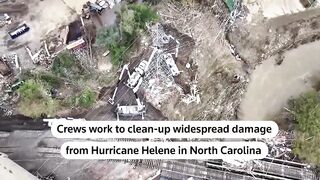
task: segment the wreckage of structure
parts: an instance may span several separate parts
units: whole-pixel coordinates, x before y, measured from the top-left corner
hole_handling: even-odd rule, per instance
[[[162,29],[162,25],[158,23],[152,26],[148,26],[149,31],[153,39],[151,47],[152,51],[150,55],[147,60],[143,59],[138,65],[131,70],[129,64],[124,65],[120,74],[117,85],[112,96],[109,100],[109,103],[113,105],[115,103],[114,101],[117,94],[120,83],[124,83],[127,87],[131,89],[135,95],[137,105],[123,105],[117,104],[116,112],[118,120],[122,116],[134,116],[141,115],[143,120],[146,110],[142,100],[139,97],[137,93],[139,89],[143,88],[147,95],[151,95],[160,97],[159,93],[165,96],[166,92],[163,92],[163,87],[168,88],[174,84],[174,78],[172,77],[178,76],[180,72],[175,62],[175,59],[178,55],[179,47],[180,43],[176,39],[170,35],[165,34],[164,30]],[[172,42],[175,46],[174,51],[171,53],[169,48]],[[160,100],[156,100],[153,102],[159,103],[161,102],[161,98]],[[161,86],[155,84],[157,83],[161,83]]]

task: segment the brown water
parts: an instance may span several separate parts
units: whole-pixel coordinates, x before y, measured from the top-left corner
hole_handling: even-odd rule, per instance
[[[295,97],[311,89],[315,81],[319,80],[320,68],[320,41],[316,42],[300,46],[296,49],[291,50],[285,53],[285,58],[283,63],[279,66],[275,65],[275,56],[269,59],[259,66],[256,69],[251,76],[251,79],[240,108],[240,119],[265,119],[275,114],[285,107],[287,102],[291,97]]]
[[[284,15],[296,13],[302,11],[306,10],[305,9],[300,1],[300,0],[251,0],[245,0],[244,2],[245,4],[248,8],[250,13],[259,13],[260,10],[264,16],[268,18],[272,18]]]

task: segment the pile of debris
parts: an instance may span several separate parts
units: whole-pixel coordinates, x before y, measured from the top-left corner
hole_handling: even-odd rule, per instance
[[[85,41],[83,37],[85,34],[83,26],[83,23],[79,20],[77,20],[72,22],[64,28],[60,28],[56,31],[52,31],[42,43],[39,49],[35,50],[31,50],[28,46],[24,46],[27,52],[33,63],[34,64],[43,66],[47,68],[51,65],[55,56],[61,52],[67,49],[72,51],[81,47],[85,46]],[[75,53],[78,54],[80,53]]]
[[[143,115],[145,112],[145,106],[138,96],[137,91],[142,90],[147,101],[151,103],[154,106],[159,108],[163,102],[169,100],[172,95],[177,92],[180,93],[182,92],[174,81],[174,77],[178,76],[180,72],[175,62],[175,58],[178,56],[179,43],[172,36],[165,34],[160,24],[156,24],[153,26],[148,26],[153,41],[151,47],[146,48],[151,50],[145,55],[148,57],[143,57],[140,62],[133,62],[138,65],[129,68],[129,64],[124,65],[119,78],[118,83],[112,96],[109,101],[112,104],[114,104],[114,100],[121,82],[122,82],[124,78],[128,78],[124,84],[134,92],[137,104],[138,105],[117,105],[116,114],[123,116],[128,116]],[[174,53],[170,53],[171,42],[176,46]],[[126,70],[128,76],[123,76]]]
[[[223,159],[222,165],[227,168],[233,168],[240,169],[248,171],[251,171],[253,167],[254,164],[259,166],[259,162],[254,160],[248,160],[248,161],[232,159],[225,159],[224,161]]]
[[[151,61],[149,69],[146,73],[144,77],[144,81],[142,83],[141,87],[144,89],[145,93],[146,100],[152,103],[156,108],[160,108],[162,103],[168,100],[171,96],[177,92],[180,94],[182,93],[182,89],[175,84],[174,77],[175,76],[179,75],[179,71],[175,64],[175,62],[171,54],[164,54],[160,52],[155,56],[153,61]]]
[[[149,68],[144,77],[142,85],[143,90],[144,88],[146,100],[150,102],[154,106],[157,108],[160,108],[162,103],[167,101],[174,95],[183,93],[182,89],[175,83],[174,77],[176,77],[181,73],[178,68],[176,64],[176,59],[178,55],[180,43],[172,36],[166,34],[161,24],[157,23],[152,26],[148,26],[148,29],[151,35],[152,41],[152,46],[157,48],[158,50],[157,54],[153,58],[153,59],[150,63]],[[174,46],[176,48],[170,48]]]
[[[2,55],[4,56],[0,57],[0,75],[4,77],[6,76],[13,75],[15,76],[19,74],[20,73],[22,68],[21,68],[18,55],[15,53],[14,53],[7,55]]]
[[[201,101],[198,85],[198,84],[197,80],[194,80],[190,85],[190,94],[187,94],[182,97],[181,101],[187,104],[187,105],[195,102],[195,103],[199,104]]]
[[[295,157],[292,152],[292,149],[293,145],[292,145],[294,138],[294,134],[291,132],[280,130],[279,131],[279,132],[275,138],[269,139],[268,139],[265,141],[269,148],[269,156],[275,158],[287,160],[291,160],[290,161]]]
[[[11,70],[8,65],[6,60],[2,58],[0,58],[0,77],[3,78],[5,76],[7,76],[11,74]]]
[[[8,25],[12,23],[12,19],[9,15],[5,13],[6,14],[0,15],[0,27],[2,27],[6,25]]]
[[[96,0],[95,3],[93,3],[89,1],[84,4],[82,10],[82,18],[89,19],[91,17],[91,13],[93,13],[101,15],[104,10],[107,9],[111,9],[117,4],[121,2],[121,0]]]
[[[21,72],[21,68],[18,55],[15,53],[12,54],[8,55],[3,55],[0,59],[0,98],[1,96],[0,102],[0,106],[5,116],[9,116],[13,113],[11,107],[15,104],[17,100],[17,96],[13,96],[10,94],[20,86],[22,82],[21,81],[17,81],[17,77]]]
[[[39,49],[33,53],[29,47],[27,46],[25,46],[25,48],[27,52],[33,63],[38,65],[42,65],[46,67],[48,67],[50,66],[52,62],[51,55],[48,49],[47,43],[45,42],[44,41],[44,46]]]

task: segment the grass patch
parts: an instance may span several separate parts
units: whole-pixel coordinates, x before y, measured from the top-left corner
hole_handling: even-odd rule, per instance
[[[77,107],[88,108],[92,107],[95,103],[96,102],[97,94],[93,91],[89,89],[85,89],[78,95],[74,96],[70,98],[69,103],[72,107]]]
[[[50,94],[48,93],[49,91],[48,86],[40,81],[39,81],[31,79],[26,81],[25,82],[17,91],[20,97],[20,100],[18,104],[18,108],[21,113],[27,116],[35,118],[39,117],[45,114],[46,115],[50,117],[50,116],[54,116],[60,106],[58,101],[51,98]]]
[[[18,90],[19,95],[23,97],[24,99],[24,101],[31,102],[31,101],[40,99],[46,96],[46,87],[42,84],[39,82],[34,81],[36,80],[29,80],[25,82]]]
[[[295,99],[289,100],[289,107],[293,114],[296,125],[296,134],[294,144],[294,153],[298,155],[302,159],[308,162],[313,164],[320,165],[320,97],[319,93],[315,91],[310,92],[306,93]]]
[[[43,72],[43,71],[41,72],[34,73],[28,72],[24,73],[21,75],[21,79],[25,81],[30,79],[34,80],[38,82],[40,82],[47,85],[48,86],[55,88],[59,88],[63,83],[63,79],[57,76],[57,75],[50,72]]]
[[[106,28],[104,28],[99,31],[98,34],[96,41],[97,44],[102,45],[108,47],[114,44],[114,43],[118,43],[120,41],[121,35],[119,30],[118,27],[114,26]]]
[[[79,76],[83,74],[83,71],[77,61],[74,55],[68,52],[62,52],[55,58],[53,62],[52,69],[53,74],[54,74],[60,77],[71,79],[79,78]]]
[[[78,107],[89,108],[95,103],[95,94],[90,91],[83,91],[81,95],[74,97],[74,104],[70,103],[65,103],[65,99],[70,97],[75,91],[77,92],[82,89],[83,85],[90,81],[92,77],[87,74],[83,74],[76,61],[74,56],[66,52],[65,52],[57,56],[52,66],[52,72],[23,73],[22,78],[24,83],[16,90],[20,97],[20,100],[18,104],[18,109],[20,113],[30,117],[37,118],[44,116],[53,117],[57,114],[57,112],[63,108]],[[63,89],[68,85],[69,92]]]
[[[229,12],[232,12],[234,9],[235,4],[234,0],[225,0],[225,2],[229,10]]]
[[[58,88],[62,85],[63,81],[62,79],[55,75],[54,74],[41,72],[42,73],[40,73],[35,76],[37,76],[36,78],[43,82],[47,83],[48,85],[49,86],[53,88]]]

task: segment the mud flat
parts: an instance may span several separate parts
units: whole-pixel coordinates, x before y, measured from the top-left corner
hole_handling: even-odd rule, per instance
[[[265,61],[254,70],[251,76],[251,79],[243,100],[240,107],[240,119],[265,119],[280,111],[291,97],[296,97],[302,93],[312,89],[315,83],[319,81],[320,69],[320,60],[319,62],[320,52],[319,50],[320,40],[309,44],[302,45],[297,48],[288,51],[283,54],[284,60],[281,65],[276,65],[275,60],[278,56],[274,56]]]

